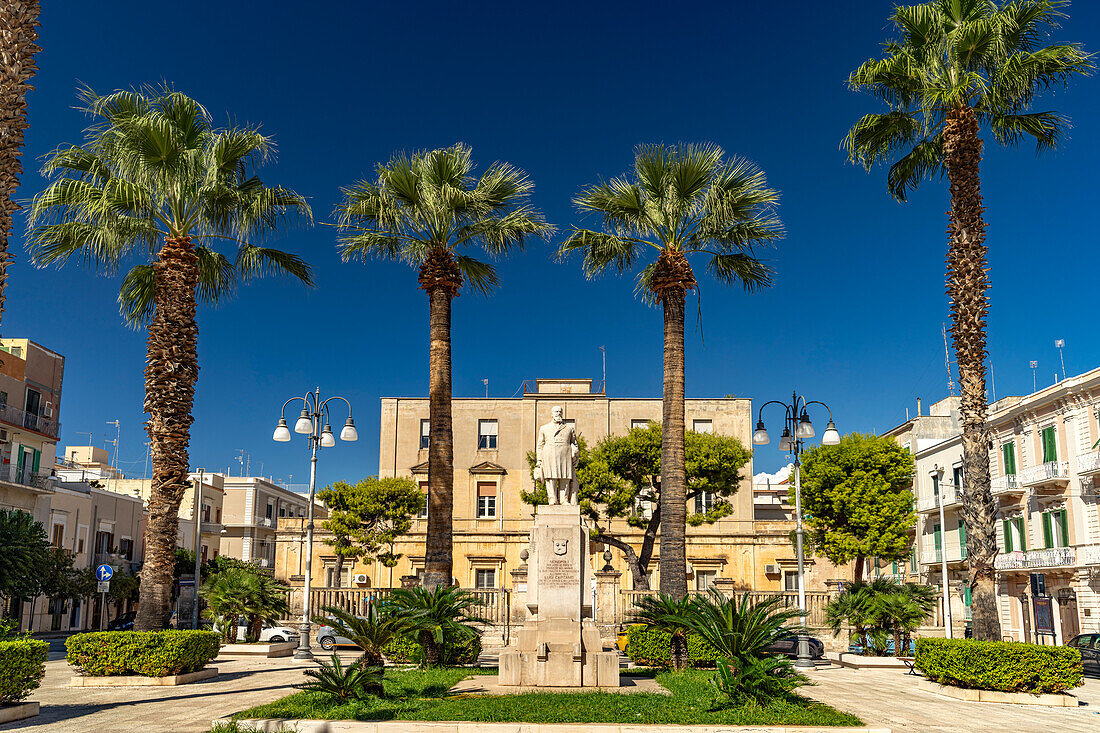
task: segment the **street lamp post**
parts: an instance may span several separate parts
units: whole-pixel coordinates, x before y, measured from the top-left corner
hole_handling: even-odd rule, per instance
[[[937,465],[929,472],[934,482],[936,496],[940,521],[940,557],[942,580],[942,599],[945,636],[948,640],[953,638],[953,628],[948,580],[948,569],[946,553],[946,543],[942,540],[945,536],[946,525],[943,499],[944,489],[942,478],[945,470]]]
[[[285,419],[285,408],[298,399],[304,404],[294,427],[294,432],[309,436],[311,458],[306,531],[306,541],[304,571],[304,591],[302,621],[299,627],[299,644],[294,656],[295,660],[312,660],[310,606],[313,534],[314,530],[314,502],[315,498],[317,454],[319,449],[335,446],[335,439],[330,426],[328,403],[334,400],[344,401],[348,408],[348,417],[340,433],[340,439],[349,442],[357,440],[358,436],[351,414],[352,410],[350,402],[343,397],[335,396],[322,401],[319,388],[303,396],[289,399],[283,405],[278,423],[272,438],[278,442],[288,442],[293,438]]]
[[[803,523],[801,507],[800,456],[803,440],[814,437],[814,430],[806,408],[815,404],[824,407],[830,415],[822,440],[823,445],[835,445],[840,443],[840,436],[833,421],[830,408],[824,402],[808,401],[793,391],[791,404],[778,401],[770,401],[762,405],[758,413],[758,421],[752,438],[754,445],[766,445],[771,441],[762,419],[762,410],[773,403],[785,407],[785,422],[779,445],[780,449],[793,453],[794,459],[793,468],[795,492],[797,573],[799,609],[801,613],[801,629],[799,634],[796,667],[808,668],[814,666],[809,650],[809,640],[806,634],[807,616],[805,589],[803,538]]]

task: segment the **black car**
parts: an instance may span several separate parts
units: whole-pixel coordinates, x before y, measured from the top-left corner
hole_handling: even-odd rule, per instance
[[[121,615],[107,624],[107,631],[128,630],[133,630],[134,623],[136,616],[136,611],[131,611]]]
[[[1100,676],[1100,634],[1081,634],[1067,642],[1066,646],[1077,648],[1080,652],[1082,658],[1084,673]]]
[[[767,647],[766,651],[773,653],[786,655],[791,658],[796,658],[798,654],[798,636],[794,635],[790,635],[782,638]],[[824,645],[820,640],[813,637],[808,637],[808,641],[810,658],[815,660],[820,659],[824,656]]]

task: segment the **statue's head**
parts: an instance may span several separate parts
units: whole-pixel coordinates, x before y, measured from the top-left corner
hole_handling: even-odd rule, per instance
[[[551,411],[552,420],[556,423],[560,423],[563,422],[564,416],[564,409],[560,406],[554,406]]]
[[[568,538],[555,538],[553,541],[553,545],[554,553],[559,556],[564,555],[567,553]]]

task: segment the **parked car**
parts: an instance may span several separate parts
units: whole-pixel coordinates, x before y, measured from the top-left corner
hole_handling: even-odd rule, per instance
[[[337,646],[356,646],[353,642],[345,637],[339,636],[331,626],[323,625],[318,628],[316,636],[317,642],[322,649],[327,651],[331,651]]]
[[[791,658],[796,658],[798,654],[798,635],[790,635],[784,637],[770,645],[766,651],[773,653],[786,655]],[[809,651],[811,659],[821,659],[824,655],[824,643],[815,637],[808,637]]]
[[[1100,675],[1100,634],[1080,634],[1067,642],[1066,646],[1075,647],[1080,651],[1085,675]]]
[[[290,641],[296,641],[299,635],[298,631],[289,627],[265,623],[261,631],[260,636],[258,641],[262,643],[280,643]],[[242,640],[246,638],[248,630],[246,620],[243,616],[238,618],[237,639]],[[220,627],[215,623],[213,630],[221,633]]]
[[[121,615],[108,623],[106,627],[108,631],[133,630],[134,622],[136,618],[136,611],[131,611]]]

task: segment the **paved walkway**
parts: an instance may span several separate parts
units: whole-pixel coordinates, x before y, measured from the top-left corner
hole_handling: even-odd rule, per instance
[[[1097,733],[1100,729],[1100,680],[1088,677],[1084,686],[1072,692],[1085,704],[1075,709],[1034,706],[963,702],[919,690],[917,684],[921,678],[896,670],[858,670],[836,667],[819,667],[809,672],[816,686],[802,689],[803,694],[859,716],[870,726],[890,728],[893,733],[979,733],[1008,731],[1012,733]]]

